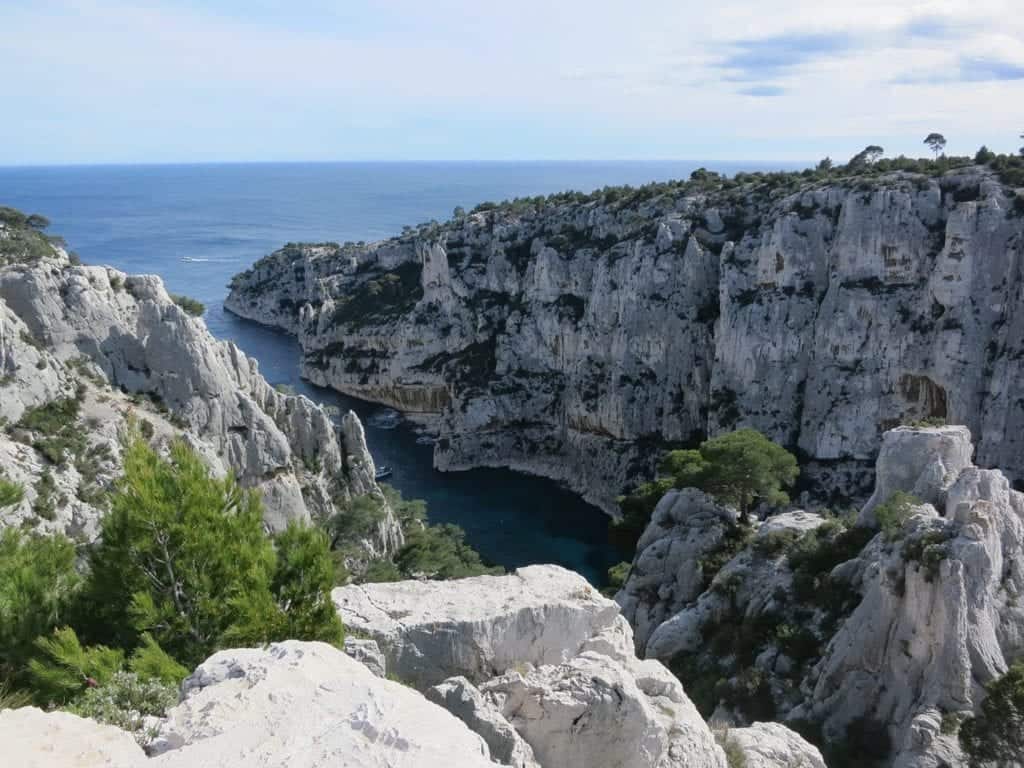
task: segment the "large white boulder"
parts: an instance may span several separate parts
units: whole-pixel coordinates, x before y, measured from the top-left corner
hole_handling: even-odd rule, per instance
[[[778,723],[757,722],[747,727],[729,729],[724,738],[730,745],[734,745],[742,752],[746,768],[827,768],[819,750],[792,730]]]
[[[629,666],[598,653],[586,652],[564,663],[544,666],[523,674],[513,671],[480,686],[482,691],[521,734],[543,766],[601,766],[627,768],[725,768],[724,754],[678,681],[660,663],[635,661]]]
[[[589,642],[615,635],[609,643],[626,645],[627,640],[617,605],[603,596],[578,574],[556,566],[529,566],[505,576],[484,576],[451,581],[408,581],[339,587],[331,595],[345,625],[376,640],[386,657],[388,672],[421,689],[461,674],[476,684],[525,662],[536,666],[563,662],[576,655]]]
[[[0,764],[12,768],[140,768],[147,764],[146,755],[130,734],[114,726],[104,725],[64,712],[47,712],[30,707],[20,709],[0,711],[0,742],[3,746]]]
[[[206,660],[183,684],[183,701],[169,712],[154,748],[161,754],[149,762],[152,768],[194,768],[199,765],[226,768],[276,768],[352,766],[363,768],[421,768],[434,765],[455,768],[494,768],[485,743],[456,718],[401,684],[381,679],[341,651],[326,644],[289,641],[261,649],[223,651]]]

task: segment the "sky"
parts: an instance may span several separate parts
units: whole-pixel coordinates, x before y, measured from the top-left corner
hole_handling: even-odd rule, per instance
[[[926,155],[922,140],[931,130],[945,134],[950,154],[969,154],[983,144],[998,151],[1017,151],[1024,131],[1024,17],[1017,0],[857,0],[818,0],[693,2],[686,0],[191,0],[0,0],[0,165],[99,163],[348,160],[582,160],[653,159],[813,161],[828,155],[842,162],[867,144],[881,144],[889,154]]]

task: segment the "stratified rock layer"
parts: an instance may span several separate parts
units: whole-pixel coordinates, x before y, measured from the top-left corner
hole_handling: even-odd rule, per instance
[[[1015,193],[986,168],[965,168],[936,177],[904,173],[813,183],[794,191],[740,185],[714,190],[665,185],[638,192],[490,209],[369,246],[290,246],[236,277],[226,307],[235,313],[296,333],[304,352],[302,370],[313,382],[432,417],[439,436],[434,463],[441,469],[502,464],[557,478],[614,514],[616,495],[651,468],[658,447],[748,425],[803,453],[816,488],[863,500],[871,489],[870,470],[883,432],[900,423],[930,417],[966,424],[979,439],[977,461],[1019,479],[1024,471],[1024,296],[1020,263],[1024,241],[1024,221],[1015,208]]]

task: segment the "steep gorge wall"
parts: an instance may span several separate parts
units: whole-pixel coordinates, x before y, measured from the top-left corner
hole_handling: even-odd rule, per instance
[[[800,452],[815,485],[859,498],[871,489],[871,463],[882,432],[902,421],[936,417],[967,425],[978,438],[977,461],[1020,478],[1024,472],[1024,278],[1024,221],[1015,192],[979,166],[932,177],[906,173],[771,189],[749,185],[662,185],[638,193],[572,198],[485,210],[372,245],[287,246],[235,278],[226,307],[236,314],[296,333],[304,351],[302,370],[311,381],[431,418],[439,434],[434,461],[440,469],[501,464],[560,479],[613,514],[615,496],[649,471],[658,448],[749,425]]]

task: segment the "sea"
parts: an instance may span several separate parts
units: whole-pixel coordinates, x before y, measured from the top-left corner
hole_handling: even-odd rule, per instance
[[[376,463],[394,469],[388,481],[407,498],[425,499],[431,522],[458,524],[485,561],[511,569],[528,564],[555,563],[579,572],[598,587],[607,583],[607,569],[628,556],[608,538],[606,515],[554,482],[495,468],[443,473],[432,468],[432,450],[409,425],[381,407],[303,382],[298,375],[299,348],[293,337],[225,313],[222,306],[230,277],[288,241],[377,241],[399,233],[404,225],[449,218],[457,205],[468,209],[481,202],[573,190],[588,191],[605,186],[687,178],[698,166],[729,174],[741,171],[791,169],[791,164],[660,162],[399,163],[272,163],[176,165],[0,167],[0,204],[49,217],[51,234],[60,234],[85,263],[111,265],[128,273],[160,274],[169,290],[196,298],[206,304],[205,322],[216,337],[231,340],[259,362],[261,372],[272,384],[287,384],[318,402],[356,410],[366,426],[367,440]]]

